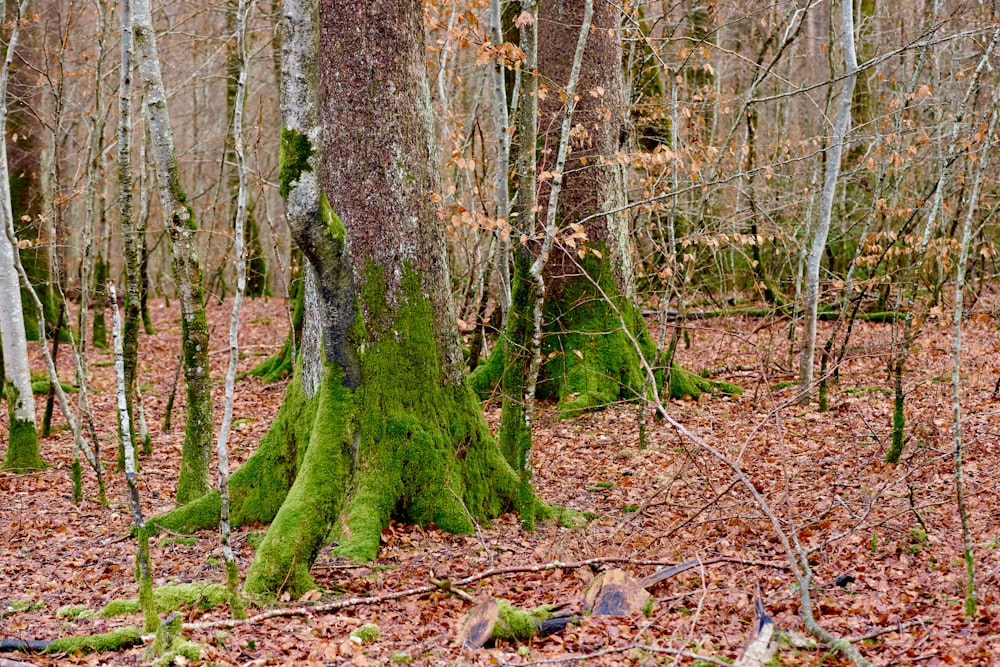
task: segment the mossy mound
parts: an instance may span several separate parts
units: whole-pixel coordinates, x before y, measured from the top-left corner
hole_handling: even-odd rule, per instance
[[[157,613],[162,614],[184,608],[196,608],[207,610],[227,604],[228,596],[225,586],[214,583],[185,583],[181,584],[170,584],[153,589],[154,605]],[[127,599],[125,600],[115,600],[107,604],[100,612],[102,616],[109,618],[120,615],[140,613],[139,599]]]

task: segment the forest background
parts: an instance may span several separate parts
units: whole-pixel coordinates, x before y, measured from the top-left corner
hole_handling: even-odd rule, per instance
[[[435,141],[430,168],[440,186],[432,204],[447,240],[448,285],[468,367],[486,369],[509,337],[519,249],[554,248],[556,280],[583,275],[618,314],[595,329],[545,330],[548,341],[629,333],[642,361],[614,361],[594,371],[590,348],[531,344],[542,401],[533,415],[534,386],[509,394],[478,378],[494,428],[504,394],[530,416],[526,466],[541,499],[585,513],[582,527],[549,525],[524,533],[512,514],[476,527],[476,540],[400,523],[381,525],[379,564],[347,569],[317,553],[306,601],[322,605],[342,590],[375,595],[417,584],[427,566],[456,580],[493,565],[620,559],[633,570],[701,558],[697,571],[660,585],[651,618],[592,619],[558,639],[532,639],[531,650],[502,642],[487,655],[431,647],[458,635],[467,602],[440,592],[384,606],[381,644],[345,639],[369,610],[278,630],[263,620],[219,639],[211,628],[195,628],[205,660],[353,659],[535,659],[692,660],[740,656],[756,597],[785,629],[809,631],[846,661],[865,659],[830,636],[870,636],[860,653],[884,665],[952,658],[988,665],[996,630],[995,388],[995,267],[996,8],[986,3],[884,3],[862,0],[851,7],[828,3],[631,3],[612,9],[597,1],[591,44],[604,34],[619,48],[569,67],[581,24],[579,3],[423,3],[422,26]],[[158,138],[149,90],[136,87],[129,105],[136,229],[122,227],[120,27],[116,7],[103,2],[8,6],[6,32],[20,32],[6,62],[9,222],[35,297],[22,285],[25,338],[41,339],[46,320],[56,368],[81,407],[62,416],[39,349],[29,352],[39,419],[56,412],[36,456],[54,466],[41,472],[8,446],[3,483],[8,573],[4,634],[22,636],[26,627],[47,629],[50,637],[107,629],[92,618],[54,614],[63,605],[101,606],[130,592],[132,547],[109,538],[128,530],[125,481],[112,471],[119,427],[104,305],[106,279],[150,295],[133,384],[142,388],[150,453],[141,470],[147,517],[172,509],[184,442],[162,423],[172,409],[190,423],[190,393],[171,408],[179,383],[192,386],[182,347],[184,282],[171,269],[177,214],[158,189]],[[208,307],[203,348],[217,410],[207,439],[233,428],[236,463],[254,450],[279,410],[281,387],[302,334],[295,310],[305,265],[286,222],[283,194],[279,6],[254,3],[156,5],[151,11],[183,198],[174,197],[196,221],[191,246]],[[516,155],[524,129],[510,120],[530,96],[538,101],[538,202],[555,197],[561,215],[550,229],[541,204],[535,233],[518,228]],[[588,568],[556,568],[553,580],[522,572],[476,594],[525,606],[568,601],[593,577]],[[154,540],[154,564],[169,561],[179,580],[216,576],[218,541],[204,534]],[[525,30],[536,24],[545,60],[546,11],[566,16],[561,76],[528,77]],[[561,148],[572,172],[614,171],[624,178],[625,196],[590,213],[559,166]],[[67,581],[78,567],[98,571],[88,588],[54,593],[30,581],[28,540],[54,540],[43,561]],[[239,283],[252,300],[244,317],[241,374],[221,385],[229,312]],[[82,440],[105,451],[109,510],[102,508],[93,469],[81,474]],[[557,365],[570,377],[575,356],[602,380],[580,386],[544,375]],[[776,660],[795,665],[829,660],[821,647],[783,648]],[[591,222],[624,213],[624,255]],[[252,525],[234,533],[241,578],[254,555]],[[127,280],[130,235],[137,240],[141,281]],[[598,267],[605,254],[615,255],[615,295]],[[78,530],[85,558],[55,546]],[[650,337],[642,342],[624,303],[637,307]],[[245,282],[237,275],[241,244],[248,250]],[[413,642],[412,614],[426,625]],[[545,327],[563,321],[547,309]]]

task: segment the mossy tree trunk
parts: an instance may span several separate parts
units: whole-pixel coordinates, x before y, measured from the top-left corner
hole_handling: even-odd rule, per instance
[[[619,7],[608,0],[595,0],[593,14],[593,28],[586,43],[577,90],[578,99],[572,120],[572,151],[563,170],[558,217],[559,241],[546,264],[542,348],[544,362],[538,382],[537,396],[557,398],[564,415],[603,406],[621,398],[635,397],[641,390],[643,378],[639,355],[631,338],[637,339],[647,359],[652,360],[656,350],[635,301],[632,271],[633,241],[625,208],[627,203],[624,168],[614,157],[624,149],[627,105],[623,70],[608,63],[622,63]],[[583,15],[583,3],[566,0],[546,0],[539,4],[538,71],[550,85],[565,86],[569,78]],[[563,117],[563,97],[550,89],[540,102],[539,127],[546,128],[538,143],[548,149],[539,153],[538,174],[553,171]],[[490,360],[473,375],[472,385],[484,395],[510,366],[503,346],[497,346]],[[548,200],[552,178],[541,178],[536,195],[540,211]],[[514,288],[518,283],[516,258]]]
[[[0,225],[0,304],[0,339],[2,346],[4,373],[3,393],[8,405],[9,423],[9,435],[3,468],[23,472],[44,467],[44,463],[40,457],[21,296],[16,257],[17,249],[12,211],[12,184],[8,170],[6,133],[0,133]],[[0,129],[7,126],[7,84],[21,17],[27,4],[23,0],[15,9],[14,26],[9,37],[5,56],[0,73]]]
[[[171,125],[158,55],[149,0],[133,0],[133,35],[137,57],[137,64],[145,94],[145,105],[161,202],[171,241],[172,265],[181,308],[182,340],[187,406],[185,434],[176,500],[178,504],[183,504],[210,492],[209,465],[212,444],[213,426],[208,343],[209,339],[196,239],[198,228],[180,181]]]
[[[19,251],[20,259],[43,306],[47,331],[52,332],[59,318],[60,304],[59,291],[54,284],[58,260],[52,231],[46,221],[50,213],[48,202],[52,194],[45,191],[51,138],[50,121],[46,114],[49,91],[39,84],[37,72],[32,66],[14,67],[10,73],[7,124],[7,155],[12,215],[17,238],[26,244]],[[44,62],[51,44],[46,44],[48,28],[44,19],[35,18],[20,25],[16,54],[17,59],[26,63]],[[38,314],[27,287],[22,285],[21,300],[24,310],[26,336],[29,341],[40,339]],[[54,9],[32,7],[32,11],[45,15]],[[9,21],[14,14],[12,10],[6,17]]]
[[[339,538],[338,553],[358,560],[377,556],[380,532],[391,517],[459,532],[472,530],[472,519],[494,516],[510,505],[519,480],[500,453],[485,424],[476,397],[465,384],[450,294],[443,225],[437,216],[430,98],[426,81],[421,2],[398,0],[370,5],[337,0],[307,1],[285,0],[283,41],[282,106],[284,122],[280,176],[294,237],[315,273],[317,308],[307,309],[307,320],[315,318],[321,336],[311,341],[308,322],[302,348],[302,361],[269,440],[273,449],[285,448],[285,461],[296,458],[294,479],[248,574],[246,586],[251,591],[307,590],[312,584],[307,571],[332,529]],[[320,96],[298,86],[318,80]]]

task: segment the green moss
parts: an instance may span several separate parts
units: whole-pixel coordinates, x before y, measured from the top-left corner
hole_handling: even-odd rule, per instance
[[[259,549],[245,584],[247,591],[270,594],[285,589],[297,595],[313,587],[307,570],[335,524],[340,538],[335,554],[355,560],[371,560],[377,556],[381,532],[391,516],[407,523],[434,524],[453,533],[473,530],[471,518],[488,519],[513,505],[518,478],[501,457],[485,423],[477,399],[467,385],[446,386],[432,310],[416,273],[407,269],[395,308],[388,306],[380,271],[369,266],[362,296],[373,330],[364,331],[358,317],[350,337],[367,341],[361,358],[363,383],[355,392],[345,387],[343,370],[329,362],[311,410],[300,409],[302,417],[287,425],[286,435],[309,443],[294,482]],[[354,449],[358,459],[351,474]]]
[[[9,609],[15,612],[28,612],[40,610],[45,607],[45,602],[42,600],[35,600],[28,598],[23,599],[17,599],[11,600],[8,604]]]
[[[152,657],[162,656],[169,651],[182,635],[182,628],[183,618],[178,614],[171,614],[156,630],[155,636],[152,644],[146,652],[146,658]]]
[[[891,445],[885,456],[885,461],[894,464],[898,464],[905,445],[905,411],[904,394],[901,389],[899,377],[896,378],[896,388],[894,400],[893,421],[892,440]]]
[[[93,304],[94,304],[92,334],[93,346],[103,349],[107,349],[107,333],[104,304],[105,297],[105,284],[108,278],[108,265],[102,256],[98,255],[95,266],[93,293],[94,297]]]
[[[236,527],[250,523],[269,523],[274,519],[296,477],[300,462],[304,456],[315,418],[319,395],[308,400],[300,383],[294,379],[288,386],[278,414],[257,450],[243,466],[236,470],[230,478],[230,498],[231,526]],[[199,530],[215,528],[218,524],[221,501],[216,490],[196,500],[149,521],[150,526],[161,526],[171,531],[189,534]]]
[[[467,381],[469,385],[477,394],[482,401],[492,397],[504,373],[504,346],[501,340],[498,343],[487,358],[479,363],[475,370],[469,374]]]
[[[499,612],[499,619],[493,629],[492,638],[507,641],[527,641],[536,635],[542,622],[552,618],[551,605],[544,605],[532,610],[524,610],[513,606],[505,600],[496,600]]]
[[[403,651],[396,651],[392,653],[390,660],[394,663],[397,664],[410,664],[414,661],[414,657]]]
[[[266,359],[251,370],[250,374],[260,378],[266,383],[276,382],[284,379],[293,372],[294,360],[292,356],[292,344],[290,340],[292,336],[299,337],[301,333],[304,314],[304,297],[301,278],[293,281],[291,285],[291,291],[289,298],[294,302],[294,309],[292,321],[293,330],[286,339],[278,353]]]
[[[199,645],[184,638],[182,628],[182,617],[178,614],[172,614],[157,629],[153,643],[144,653],[144,659],[149,660],[154,667],[166,667],[179,663],[183,664],[199,660],[201,652]],[[178,661],[177,657],[182,657],[185,661]]]
[[[198,644],[188,640],[176,642],[173,648],[157,658],[151,663],[153,667],[170,667],[177,664],[185,664],[197,661],[201,658],[201,650]],[[177,657],[182,657],[188,662],[184,663],[178,662]]]
[[[354,394],[343,384],[343,371],[329,364],[317,395],[318,401],[312,423],[301,431],[300,435],[309,434],[308,446],[298,473],[259,548],[246,580],[246,589],[253,593],[268,593],[286,590],[298,595],[314,587],[308,571],[333,523],[347,490],[351,467],[354,432]]]
[[[166,613],[184,608],[197,608],[206,610],[225,605],[229,599],[224,585],[213,583],[196,583],[170,584],[153,588],[153,601],[156,612],[160,614]],[[125,600],[115,600],[107,604],[99,613],[104,617],[109,618],[120,615],[133,614],[140,612],[139,599],[129,599]]]
[[[371,340],[363,359],[365,383],[362,388],[359,461],[356,489],[348,506],[345,537],[336,553],[359,560],[371,560],[377,555],[380,532],[391,516],[410,523],[434,524],[449,532],[467,532],[473,528],[470,516],[479,519],[494,517],[511,505],[519,512],[539,503],[533,498],[515,498],[520,479],[502,459],[482,417],[476,396],[466,385],[448,386],[441,383],[444,376],[431,306],[423,295],[419,276],[408,270],[401,284],[404,292],[388,330],[392,333]],[[379,275],[369,275],[365,305],[369,313],[388,315]]]
[[[293,183],[297,182],[302,172],[312,170],[309,160],[314,152],[311,142],[307,136],[287,127],[282,127],[279,154],[279,193],[282,198],[287,198],[291,190]]]
[[[546,299],[543,320],[549,322],[543,342],[542,354],[545,361],[540,376],[537,391],[539,398],[555,398],[559,403],[562,416],[567,417],[609,405],[619,400],[637,399],[646,378],[641,359],[651,362],[656,354],[655,344],[649,335],[640,309],[620,293],[613,275],[607,249],[600,247],[601,256],[589,253],[582,262],[586,276],[564,280]],[[469,383],[481,398],[486,398],[494,391],[504,374],[514,366],[507,357],[511,354],[503,344],[498,344],[487,360],[470,375]],[[703,379],[674,365],[669,390],[670,397],[697,396],[704,392],[741,393],[740,387],[728,383]],[[504,416],[501,423],[511,423],[517,415]],[[519,312],[514,302],[511,313]]]
[[[581,262],[585,275],[564,280],[559,285],[559,292],[550,295],[545,304],[545,321],[552,322],[543,346],[543,353],[547,360],[539,388],[539,395],[558,398],[562,415],[567,416],[608,405],[619,399],[630,399],[638,396],[645,379],[638,352],[629,335],[636,340],[644,358],[651,363],[656,353],[655,345],[647,330],[639,308],[620,293],[611,266],[610,251],[600,246],[600,256],[589,252]]]
[[[82,500],[83,496],[82,491],[82,467],[79,459],[73,459],[71,466],[71,474],[73,489],[72,500],[74,504],[79,504]]]
[[[727,382],[707,379],[674,363],[671,367],[669,386],[669,398],[679,399],[689,396],[694,399],[698,399],[702,393],[714,394],[719,393],[734,395],[742,395],[742,389],[736,385]]]
[[[371,623],[360,626],[350,633],[350,637],[359,639],[362,644],[368,644],[379,640],[381,636],[378,625]]]
[[[66,618],[70,620],[86,619],[95,615],[95,613],[84,605],[67,605],[57,609],[56,614],[58,618]]]
[[[47,647],[46,652],[51,654],[62,653],[72,654],[77,653],[91,653],[116,652],[142,644],[142,639],[138,629],[134,626],[128,626],[117,630],[105,633],[79,637],[61,638],[54,641]]]
[[[3,469],[18,473],[32,472],[46,468],[47,464],[41,459],[36,426],[32,421],[19,419],[14,416],[14,410],[12,406],[9,410],[9,437]],[[8,383],[7,399],[9,407],[17,404],[17,393],[12,384]]]
[[[570,529],[578,529],[586,527],[589,521],[594,516],[566,507],[551,507],[551,512],[553,517],[560,526]]]
[[[183,505],[212,491],[209,475],[213,429],[210,375],[208,371],[208,328],[200,285],[192,284],[192,288],[195,310],[190,317],[181,317],[183,363],[185,371],[185,389],[187,401],[187,412],[185,420],[185,434],[182,450],[181,464],[176,495],[177,505]]]
[[[51,385],[48,379],[41,380],[32,380],[32,392],[36,395],[46,395],[49,393]],[[78,388],[66,382],[61,381],[60,385],[65,393],[76,393],[80,392]]]

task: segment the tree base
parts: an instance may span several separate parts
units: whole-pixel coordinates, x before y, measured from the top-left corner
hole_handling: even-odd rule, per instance
[[[16,419],[11,415],[9,437],[6,456],[2,468],[18,474],[33,472],[47,468],[48,464],[40,456],[37,430],[35,424],[31,421]]]

